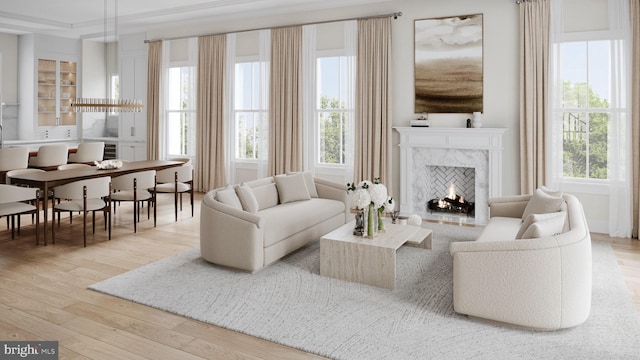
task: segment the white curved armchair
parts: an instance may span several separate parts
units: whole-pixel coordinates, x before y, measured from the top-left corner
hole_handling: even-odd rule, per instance
[[[103,160],[104,154],[104,142],[92,142],[90,143],[81,143],[78,145],[76,153],[70,153],[68,156],[68,163],[89,163],[93,164],[94,161],[99,161]]]
[[[43,145],[39,147],[37,155],[30,158],[29,161],[29,167],[42,168],[57,168],[57,166],[67,163],[68,155],[68,145],[65,143],[61,144],[57,144]]]
[[[589,317],[591,301],[592,265],[590,235],[582,206],[576,197],[564,193],[567,208],[568,230],[556,235],[525,239],[458,242],[451,243],[450,250],[453,257],[453,287],[454,309],[458,313],[537,329],[552,330],[571,327],[581,324]],[[531,195],[521,195],[490,199],[491,219],[485,230],[494,235],[508,233],[511,224],[516,224],[516,231],[520,224],[523,211]]]

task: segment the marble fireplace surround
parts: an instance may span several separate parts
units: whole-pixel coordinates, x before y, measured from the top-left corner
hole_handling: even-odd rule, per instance
[[[394,127],[400,135],[400,188],[399,209],[402,215],[417,214],[426,219],[439,218],[439,214],[432,214],[425,209],[428,195],[425,190],[428,182],[427,175],[427,166],[469,167],[475,169],[475,217],[472,222],[478,224],[486,224],[488,220],[488,209],[487,198],[501,196],[502,192],[502,136],[506,130],[505,128],[449,128],[429,127],[425,128],[407,127]]]

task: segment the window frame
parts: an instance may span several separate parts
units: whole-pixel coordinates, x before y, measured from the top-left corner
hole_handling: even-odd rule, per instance
[[[348,57],[347,50],[340,48],[335,49],[321,50],[316,50],[316,68],[314,94],[313,93],[314,105],[312,124],[310,124],[310,138],[313,139],[313,150],[311,155],[315,171],[324,175],[339,176],[343,175],[349,161],[346,157],[354,152],[345,149],[346,152],[344,163],[333,164],[320,162],[321,154],[321,143],[320,114],[328,111],[319,107],[319,89],[321,84],[319,77],[318,61],[322,58]],[[329,109],[344,114],[351,113],[352,122],[355,118],[355,107],[348,109]],[[347,126],[348,117],[342,126]],[[338,89],[342,88],[341,84],[338,84]],[[344,147],[348,146],[348,140]]]
[[[195,145],[196,137],[195,138],[196,117],[195,98],[193,103],[195,108],[191,109],[169,109],[168,106],[170,102],[167,98],[167,104],[164,108],[166,139],[166,155],[168,158],[179,157],[185,157],[193,159],[195,158],[197,149]],[[185,154],[174,154],[170,152],[169,139],[170,135],[170,114],[181,114],[183,113],[188,114],[191,119],[189,129],[192,130],[188,132],[194,136],[189,136],[193,144],[193,153]],[[191,66],[188,61],[171,61],[167,70],[170,71],[175,68],[193,68],[193,71],[196,71],[196,66]],[[167,79],[170,80],[170,74],[167,74]],[[180,147],[182,148],[183,144],[181,142]],[[195,88],[195,84],[193,84],[193,88]]]
[[[237,109],[235,96],[234,94],[233,108],[231,111],[232,115],[230,117],[232,130],[233,146],[232,150],[234,152],[231,156],[236,167],[240,169],[255,169],[260,160],[257,156],[252,159],[237,157],[238,145],[239,138],[238,137],[237,115],[240,111],[244,113],[249,112],[258,114],[262,112],[267,114],[268,108],[256,109]],[[261,63],[259,55],[248,55],[246,56],[236,56],[234,64],[234,92],[237,91],[237,80],[238,78],[236,70],[236,65],[242,63]],[[255,146],[259,146],[258,142]],[[254,88],[250,91],[253,92]]]
[[[562,156],[562,160],[556,163],[557,168],[552,170],[552,174],[557,180],[560,190],[596,195],[608,195],[611,182],[609,179],[585,178],[581,178],[564,176],[564,156]],[[557,146],[563,152],[563,129],[562,116],[560,116],[560,121],[556,121],[556,114],[569,113],[585,113],[588,117],[590,114],[601,113],[612,114],[624,111],[624,109],[611,107],[607,108],[600,108],[586,107],[582,108],[570,107],[562,107],[562,98],[556,98],[555,94],[550,100],[550,119],[552,131],[557,131],[558,135],[553,146]],[[554,46],[572,42],[581,42],[586,43],[598,41],[612,41],[619,38],[615,30],[599,30],[597,31],[584,31],[565,33],[561,35],[560,40]],[[550,86],[557,86],[553,82]],[[558,79],[562,81],[561,74]],[[554,69],[555,72],[561,69]]]

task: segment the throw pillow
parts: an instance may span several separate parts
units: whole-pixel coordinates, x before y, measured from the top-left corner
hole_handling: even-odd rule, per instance
[[[565,220],[564,213],[558,213],[563,216],[553,216],[546,219],[542,220],[532,223],[522,235],[522,239],[540,238],[543,237],[553,236],[561,233],[563,229]]]
[[[564,226],[566,212],[553,212],[555,213],[539,214],[531,214],[525,218],[516,236],[516,239],[520,239],[524,238],[523,236],[532,224],[554,218],[559,218],[559,222],[560,220]],[[560,230],[562,231],[562,227]]]
[[[253,192],[250,187],[244,184],[237,185],[235,189],[237,194],[242,205],[242,209],[248,212],[253,213],[257,213],[259,208],[258,203],[255,197]]]
[[[243,208],[241,203],[234,189],[231,185],[227,185],[224,190],[217,191],[215,198],[218,201],[222,203],[230,206],[237,209],[242,210]]]
[[[553,196],[546,193],[541,189],[537,189],[532,196],[528,202],[523,213],[522,219],[524,219],[531,214],[539,214],[557,212],[561,210],[564,199],[560,196]]]
[[[317,198],[319,197],[317,191],[314,180],[313,174],[309,171],[302,172],[303,175],[304,173],[304,178],[307,189],[311,198]],[[290,172],[292,173],[287,173],[287,175],[291,175],[298,174],[298,172]]]
[[[278,205],[278,191],[275,183],[270,183],[265,185],[250,188],[252,189],[254,197],[257,201],[259,211]]]
[[[310,195],[306,183],[305,177],[303,173],[295,173],[297,174],[285,175],[279,175],[274,177],[278,192],[280,203],[286,203],[310,199]]]

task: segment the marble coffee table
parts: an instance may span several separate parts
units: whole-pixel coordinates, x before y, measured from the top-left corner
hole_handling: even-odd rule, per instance
[[[320,238],[320,274],[324,276],[391,289],[395,289],[396,267],[396,251],[400,246],[405,245],[420,247],[431,250],[432,236],[431,230],[411,225],[385,224],[385,232],[378,233],[373,239],[352,234],[356,222],[350,222]]]

